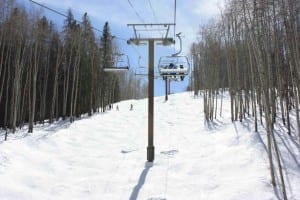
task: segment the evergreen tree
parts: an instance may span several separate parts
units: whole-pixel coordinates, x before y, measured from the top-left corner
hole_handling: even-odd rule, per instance
[[[89,115],[91,115],[93,111],[93,106],[95,103],[94,93],[96,92],[95,87],[98,87],[94,84],[97,82],[96,65],[97,64],[96,60],[97,52],[98,50],[94,33],[89,18],[86,12],[83,17],[82,24],[82,35],[81,54],[82,56],[80,64],[80,72],[79,70],[80,78],[80,86],[79,90],[80,90],[79,102],[80,108],[77,108],[82,112],[88,112]]]
[[[103,112],[105,111],[106,107],[107,106],[115,101],[116,100],[111,98],[111,97],[114,92],[115,87],[114,86],[114,80],[117,78],[115,74],[110,73],[106,73],[104,70],[105,67],[113,67],[114,63],[113,46],[112,40],[113,38],[110,32],[109,22],[106,22],[103,28],[103,33],[101,39],[100,47],[101,59],[101,64],[102,68],[101,73],[101,107]]]

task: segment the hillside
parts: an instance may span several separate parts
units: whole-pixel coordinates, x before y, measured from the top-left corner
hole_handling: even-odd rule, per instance
[[[281,192],[273,189],[271,184],[264,129],[261,125],[258,133],[253,132],[251,119],[241,122],[232,123],[230,116],[229,98],[225,97],[222,117],[218,117],[213,123],[206,123],[204,119],[202,97],[195,98],[189,93],[171,95],[168,102],[164,102],[164,97],[155,97],[155,104],[154,142],[155,150],[155,159],[153,163],[146,163],[147,129],[147,100],[130,100],[117,103],[111,111],[78,120],[73,123],[60,121],[53,124],[37,125],[32,134],[26,135],[27,126],[13,135],[9,135],[8,141],[4,142],[1,133],[0,154],[0,199],[14,200],[49,199],[96,199],[145,199],[196,200],[200,199],[211,200],[258,200],[281,199]],[[290,200],[300,199],[300,145],[289,138],[282,127],[277,127],[277,138],[283,159],[288,198]],[[128,110],[133,103],[133,111]],[[119,111],[115,110],[118,104]]]

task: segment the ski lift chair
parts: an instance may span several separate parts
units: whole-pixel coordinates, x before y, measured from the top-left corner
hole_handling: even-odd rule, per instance
[[[175,80],[180,78],[181,81],[183,81],[185,76],[187,76],[189,72],[190,66],[188,59],[186,56],[179,56],[175,55],[177,56],[168,56],[162,57],[160,58],[158,68],[160,76],[162,76],[165,81],[166,76],[167,77],[171,77]]]
[[[148,76],[148,71],[146,69],[142,68],[139,68],[135,69],[135,75],[138,76]]]
[[[106,72],[117,72],[128,71],[130,67],[129,60],[128,56],[124,54],[116,54],[116,60],[113,62],[112,67],[107,67],[107,66],[102,69]]]

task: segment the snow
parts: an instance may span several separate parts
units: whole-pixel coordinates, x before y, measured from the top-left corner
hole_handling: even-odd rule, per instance
[[[231,123],[229,98],[225,96],[223,116],[211,123],[206,123],[204,118],[202,97],[195,98],[189,93],[182,93],[169,96],[169,101],[165,102],[163,97],[155,97],[154,143],[155,149],[155,159],[153,163],[146,162],[148,105],[146,100],[129,100],[118,103],[119,111],[113,110],[78,120],[71,124],[63,121],[59,121],[53,124],[36,125],[33,134],[26,134],[26,127],[14,134],[9,134],[8,141],[3,141],[3,131],[1,136],[0,149],[0,200],[6,200],[53,199],[58,200],[73,199],[115,199],[180,200],[184,199],[195,200],[201,199],[212,200],[259,200],[282,199],[281,191],[273,188],[271,184],[268,159],[266,149],[266,136],[263,126],[259,127],[260,134],[254,132],[253,123],[250,119],[243,122]],[[283,157],[288,199],[293,200],[300,199],[299,185],[300,181],[300,144],[293,138],[284,133],[284,127],[277,125],[276,130],[277,140]],[[133,111],[129,110],[133,103]]]

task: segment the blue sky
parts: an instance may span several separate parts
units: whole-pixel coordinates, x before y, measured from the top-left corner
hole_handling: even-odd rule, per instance
[[[126,40],[133,37],[133,29],[126,25],[132,23],[174,23],[174,4],[175,0],[34,0],[37,2],[63,13],[66,13],[70,7],[76,19],[80,20],[84,13],[87,12],[92,22],[93,26],[98,29],[102,30],[104,24],[107,20],[110,24],[112,35],[125,39],[116,41],[120,47],[121,51],[129,56],[131,68],[134,70],[138,65],[138,58],[141,56],[140,64],[147,67],[148,59],[147,60],[148,50],[147,46],[135,46],[127,45]],[[177,0],[176,15],[176,26],[175,33],[182,32],[183,48],[182,55],[188,55],[191,43],[197,40],[197,34],[200,26],[207,23],[210,19],[218,14],[221,7],[224,7],[224,0]],[[175,45],[168,47],[163,47],[159,45],[155,45],[155,66],[157,66],[160,56],[167,56],[175,52],[179,49],[179,43],[177,40]],[[47,10],[43,10],[47,17],[60,27],[63,24],[64,18]],[[171,87],[171,92],[177,92],[184,91],[188,84],[188,78],[183,82],[172,82]],[[164,95],[164,81],[160,78],[155,80],[155,96]],[[32,3],[28,0],[19,0],[17,1],[33,9],[37,10],[41,9],[37,5]],[[170,33],[170,37],[174,35],[173,28]]]

